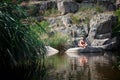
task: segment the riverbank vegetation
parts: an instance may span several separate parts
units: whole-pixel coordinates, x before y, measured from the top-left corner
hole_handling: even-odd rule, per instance
[[[120,33],[120,9],[117,9],[115,12],[116,15],[118,19],[117,25],[118,26],[113,29],[113,33],[114,35],[118,35],[119,37]]]
[[[73,14],[75,15],[71,15],[71,19],[74,25],[75,24],[81,24],[81,22],[89,25],[90,20],[94,15],[105,12],[107,11],[105,7],[101,5],[97,4],[89,4],[81,3],[80,6],[79,11],[75,13]]]
[[[62,53],[63,51],[63,54],[66,49],[67,46],[68,48],[68,42],[67,42],[69,38],[67,35],[60,33],[54,33],[53,35],[48,37],[45,41],[47,44],[57,49]]]
[[[44,63],[45,51],[46,53],[45,48],[42,39],[40,39],[39,35],[35,33],[39,33],[40,34],[44,32],[44,30],[40,25],[35,22],[31,23],[33,24],[26,23],[28,22],[23,23],[22,21],[27,19],[27,14],[25,10],[16,2],[12,2],[11,0],[4,0],[0,2],[0,76],[4,79],[6,80],[6,78],[9,79],[7,78],[14,80],[31,80],[33,77],[33,75],[39,75],[39,79],[41,79],[42,80],[43,76],[45,73]],[[38,76],[34,77],[37,78]],[[4,77],[5,76],[7,77]]]

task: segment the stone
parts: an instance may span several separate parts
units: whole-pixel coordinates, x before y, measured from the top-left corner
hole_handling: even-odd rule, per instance
[[[35,18],[37,19],[36,20],[39,22],[44,21],[45,20],[43,16],[39,16]]]
[[[116,0],[116,8],[120,8],[120,0]]]
[[[85,48],[79,47],[77,47],[68,49],[65,53],[88,53],[99,52],[103,52],[104,51],[103,48],[96,46],[92,47],[94,46],[90,46]]]
[[[94,39],[94,40],[91,45],[92,46],[100,46],[104,45],[104,43],[110,39],[107,38],[105,39]]]
[[[113,27],[116,23],[115,16],[113,16],[113,14],[104,13],[100,13],[100,14],[94,16],[90,21],[90,29],[87,39],[87,43],[88,41],[89,46],[94,47],[92,46],[97,46],[97,47],[101,46],[103,50],[111,50],[114,46],[115,48],[116,38],[112,38],[112,31]]]
[[[102,45],[109,45],[105,47],[105,50],[111,50],[116,47],[118,46],[116,46],[117,44],[117,37],[114,37],[110,39],[103,43],[105,44]]]
[[[61,0],[57,1],[58,12],[59,11],[60,11],[62,15],[63,14],[64,16],[64,14],[69,13],[74,13],[78,11],[79,7],[78,3],[75,2],[71,0]]]
[[[96,46],[87,46],[86,48],[78,47],[73,48],[69,48],[65,53],[92,53],[103,52],[107,50],[111,50],[114,46],[115,48],[116,41],[116,37],[112,38],[110,41],[109,39],[109,43],[104,45],[105,44],[101,44],[101,46],[96,45],[98,46],[94,45]],[[101,42],[103,42],[107,41],[105,40],[103,41]]]
[[[98,38],[101,39],[110,38],[111,36],[112,28],[114,23],[112,19],[113,15],[112,14],[104,13],[100,13],[102,14],[95,15],[90,21],[90,29],[89,33],[88,38],[91,43],[93,42],[93,40]]]
[[[116,10],[116,6],[115,5],[111,3],[108,7],[108,10],[111,11],[115,11]]]
[[[50,46],[45,46],[47,54],[47,56],[50,56],[55,54],[59,52],[58,50],[53,48]]]
[[[57,9],[57,2],[53,0],[54,1],[51,0],[49,1],[32,1],[28,3],[30,4],[26,6],[28,6],[28,9],[30,5],[31,6],[35,6],[34,7],[32,11],[31,10],[30,8],[29,11],[30,12],[33,14],[33,12],[35,16],[36,15],[43,14],[45,10],[51,9],[55,8],[53,9]]]
[[[87,24],[81,24],[79,25],[73,24],[71,19],[70,15],[61,15],[63,16],[53,17],[55,18],[52,17],[48,19],[48,21],[50,25],[49,26],[51,29],[52,30],[50,31],[63,33],[74,38],[75,37],[76,38],[82,36],[87,36],[89,31],[89,26],[88,28]]]
[[[68,27],[72,24],[72,20],[71,20],[70,16],[65,16],[67,15],[61,17],[63,18],[61,19],[63,23],[66,27]]]

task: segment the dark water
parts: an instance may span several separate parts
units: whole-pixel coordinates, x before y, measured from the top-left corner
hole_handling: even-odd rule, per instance
[[[119,53],[106,52],[104,53],[89,53],[85,54],[87,53],[82,54],[72,53],[62,55],[58,55],[50,56],[48,59],[47,67],[48,66],[46,77],[45,80],[120,80],[120,72],[115,66],[117,63],[118,59],[118,55]]]

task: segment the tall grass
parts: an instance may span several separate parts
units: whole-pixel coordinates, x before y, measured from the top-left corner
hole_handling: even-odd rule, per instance
[[[55,33],[49,37],[45,39],[46,44],[51,46],[57,49],[61,52],[65,51],[65,47],[67,46],[67,41],[69,37],[67,35],[57,32]]]
[[[0,76],[7,76],[3,78],[5,79],[6,77],[13,80],[28,80],[32,79],[32,75],[35,74],[39,74],[39,78],[43,79],[42,78],[45,72],[44,63],[45,50],[44,45],[41,39],[40,39],[38,34],[36,34],[36,32],[40,34],[45,31],[44,30],[40,25],[39,25],[35,23],[31,24],[25,23],[25,24],[21,22],[23,20],[27,18],[27,16],[24,10],[17,4],[11,2],[11,0],[8,0],[6,3],[6,0],[0,3]],[[43,73],[40,72],[42,71]],[[34,31],[35,30],[37,31]]]
[[[93,4],[95,5],[90,4],[86,5],[82,4],[81,5],[79,9],[79,11],[92,11],[90,10],[95,11],[98,13],[101,13],[105,11],[107,9],[103,6],[98,4]]]
[[[78,16],[71,16],[72,22],[74,24],[79,24],[80,22],[80,20]]]
[[[49,9],[43,12],[43,16],[47,16],[48,17],[60,15],[60,12],[55,8],[51,8],[53,9]]]

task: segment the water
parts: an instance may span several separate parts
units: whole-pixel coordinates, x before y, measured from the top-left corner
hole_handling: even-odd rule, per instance
[[[47,74],[46,75],[45,80],[120,80],[120,72],[116,67],[115,69],[115,64],[117,64],[118,58],[118,54],[110,52],[107,52],[103,53],[89,53],[85,54],[87,53],[82,54],[72,53],[61,55],[55,55],[48,58],[47,66],[48,66],[47,70]]]

